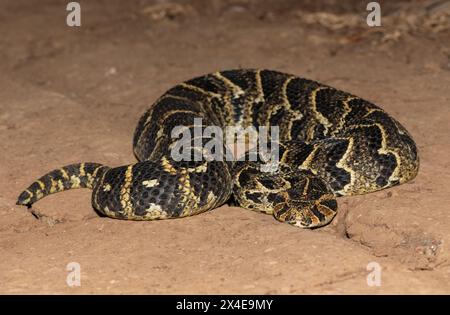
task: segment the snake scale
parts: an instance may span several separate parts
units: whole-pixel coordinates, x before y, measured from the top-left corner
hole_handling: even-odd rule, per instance
[[[99,213],[113,218],[137,220],[149,220],[186,217],[216,208],[230,200],[231,195],[241,207],[273,215],[277,220],[305,228],[313,228],[325,225],[333,219],[337,210],[336,197],[368,193],[391,187],[412,180],[418,172],[419,160],[415,143],[406,129],[396,120],[379,107],[356,96],[304,78],[271,70],[239,69],[212,73],[186,81],[168,90],[141,117],[134,134],[133,149],[138,163],[113,168],[97,163],[82,163],[70,165],[51,171],[33,183],[19,195],[17,204],[29,206],[49,194],[75,188],[93,188],[92,205]],[[170,135],[175,126],[184,126],[185,130],[193,131],[195,120],[201,118],[204,126],[272,127],[279,126],[278,150],[279,158],[276,171],[261,172],[261,160],[194,159],[177,161],[170,154],[177,140]],[[212,138],[202,134],[196,138],[204,145]]]

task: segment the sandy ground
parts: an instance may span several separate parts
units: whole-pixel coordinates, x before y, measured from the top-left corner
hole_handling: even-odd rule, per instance
[[[0,293],[198,293],[202,294],[243,293],[295,294],[308,293],[450,293],[450,88],[450,4],[438,1],[382,2],[382,27],[370,28],[365,23],[366,14],[365,1],[113,1],[82,1],[82,27],[70,28],[65,23],[67,1],[45,0],[4,0],[0,8]],[[329,226],[312,231],[281,224],[269,216],[226,205],[208,213],[189,218],[154,222],[128,222],[98,217],[90,205],[90,190],[77,190],[53,195],[36,204],[33,210],[41,215],[39,220],[23,207],[15,206],[16,196],[36,178],[59,166],[82,161],[94,161],[113,166],[134,162],[130,141],[140,114],[161,94],[176,83],[204,73],[237,67],[269,68],[301,75],[345,90],[377,103],[398,119],[413,135],[420,151],[421,165],[419,176],[408,184],[363,196],[339,198],[339,215]],[[81,265],[81,287],[68,287],[66,265],[75,261]],[[371,286],[367,284],[370,262],[381,266],[381,286]]]

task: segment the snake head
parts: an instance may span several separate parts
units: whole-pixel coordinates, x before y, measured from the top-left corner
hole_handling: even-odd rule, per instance
[[[337,209],[337,203],[333,195],[326,194],[322,196],[319,200],[311,201],[302,201],[298,202],[294,201],[290,201],[276,205],[273,214],[277,220],[302,228],[315,228],[323,226],[329,223],[335,216]]]
[[[303,173],[302,175],[292,177],[291,181],[293,184],[291,188],[287,190],[287,195],[286,202],[275,205],[273,213],[275,218],[280,221],[302,228],[315,228],[323,226],[329,223],[333,219],[336,214],[337,208],[337,203],[334,195],[329,185],[319,177],[310,173]]]
[[[303,228],[313,228],[322,226],[327,224],[332,220],[336,213],[337,209],[337,203],[330,187],[325,181],[318,176],[308,171],[290,169],[281,167],[279,172],[275,173],[264,173],[260,172],[255,165],[248,164],[237,171],[236,182],[234,189],[234,194],[239,204],[245,208],[274,215],[277,220],[296,226]]]

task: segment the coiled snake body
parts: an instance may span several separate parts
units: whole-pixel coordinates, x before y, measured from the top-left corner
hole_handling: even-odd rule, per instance
[[[337,208],[336,196],[368,193],[406,182],[415,177],[418,171],[419,161],[414,141],[402,125],[376,105],[350,94],[319,83],[292,75],[268,70],[241,69],[217,72],[192,79],[174,87],[161,96],[140,119],[134,134],[133,149],[139,163],[112,168],[96,163],[73,164],[50,172],[36,181],[20,194],[17,204],[30,206],[38,200],[49,194],[73,188],[93,188],[92,204],[95,209],[106,216],[123,219],[148,220],[185,217],[213,209],[225,203],[232,194],[240,206],[273,215],[277,220],[298,226],[310,228],[325,225],[335,216]],[[207,158],[177,161],[170,155],[178,138],[172,137],[172,130],[179,125],[191,132],[195,126],[194,119],[202,118],[202,126],[268,127],[279,126],[279,161],[275,172],[261,172],[261,159],[254,161],[232,161]],[[204,145],[212,138],[202,134],[196,138]]]

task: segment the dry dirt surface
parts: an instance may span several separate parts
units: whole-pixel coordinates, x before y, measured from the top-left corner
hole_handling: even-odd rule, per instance
[[[3,0],[0,6],[0,293],[78,294],[82,293],[255,294],[354,293],[370,294],[387,293],[450,293],[450,5],[448,1],[381,1],[382,27],[367,27],[366,1],[121,1],[117,0],[81,1],[81,27],[66,26],[66,1],[48,0]],[[116,166],[134,162],[131,146],[132,134],[140,116],[165,90],[182,81],[208,72],[239,67],[274,69],[310,78],[363,97],[383,107],[410,131],[417,143],[421,160],[420,174],[410,183],[368,195],[339,198],[339,214],[328,227],[312,230],[303,230],[278,222],[270,216],[226,205],[204,214],[182,219],[148,222],[131,222],[99,217],[90,206],[90,190],[74,190],[50,196],[35,204],[32,211],[15,205],[17,195],[34,180],[48,171],[70,163],[90,161]],[[69,287],[66,282],[71,261],[81,265],[81,286]],[[381,268],[381,286],[368,285],[367,279],[373,265]]]

